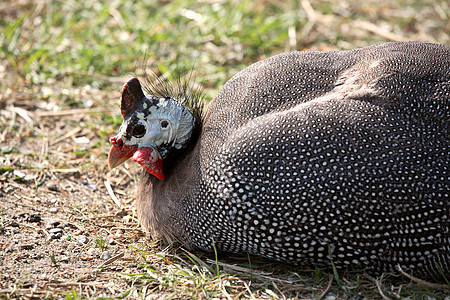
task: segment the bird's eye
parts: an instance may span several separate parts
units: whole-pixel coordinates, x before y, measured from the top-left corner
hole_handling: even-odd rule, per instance
[[[170,124],[165,120],[162,120],[161,123],[160,122],[162,128],[168,128],[166,127]]]
[[[137,138],[139,138],[145,135],[146,131],[145,126],[141,125],[143,124],[138,124],[133,128],[132,135]]]

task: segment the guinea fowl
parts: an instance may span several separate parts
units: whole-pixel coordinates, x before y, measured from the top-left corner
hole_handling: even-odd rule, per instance
[[[303,266],[328,267],[333,262],[337,270],[362,269],[375,275],[396,270],[398,265],[415,276],[435,279],[450,275],[449,192],[449,144],[450,46],[413,42],[393,42],[347,51],[323,52],[307,51],[281,54],[250,65],[228,81],[203,113],[186,87],[177,90],[187,93],[175,93],[168,88],[166,94],[151,88],[145,97],[138,79],[130,79],[122,89],[121,111],[124,119],[119,134],[111,139],[112,147],[109,154],[109,168],[114,168],[131,157],[144,167],[137,198],[137,213],[142,226],[152,237],[171,242],[179,242],[188,247],[212,251],[214,246],[222,252],[247,253]]]

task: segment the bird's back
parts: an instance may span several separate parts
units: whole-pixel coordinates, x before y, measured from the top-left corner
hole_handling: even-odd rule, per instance
[[[331,52],[295,52],[276,56],[252,65],[236,75],[224,86],[208,108],[203,120],[203,128],[193,156],[189,158],[196,171],[178,214],[180,226],[184,226],[183,239],[189,244],[208,250],[213,248],[212,238],[219,250],[234,252],[246,252],[301,265],[330,265],[330,257],[338,268],[373,269],[375,273],[393,270],[397,264],[419,276],[439,276],[437,264],[448,274],[450,269],[449,212],[449,150],[450,48],[441,44],[411,43],[388,43],[351,51]]]

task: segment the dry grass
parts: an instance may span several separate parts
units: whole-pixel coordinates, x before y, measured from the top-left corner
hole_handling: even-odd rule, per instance
[[[121,122],[119,111],[119,89],[130,74],[138,73],[145,56],[149,65],[169,74],[178,67],[188,71],[196,60],[196,76],[202,79],[209,100],[228,78],[250,63],[283,51],[310,49],[327,50],[348,49],[391,40],[415,40],[450,43],[449,4],[445,1],[317,1],[142,1],[138,3],[119,1],[112,3],[93,1],[2,1],[0,10],[0,298],[130,298],[151,299],[162,298],[255,299],[314,298],[389,299],[444,298],[450,296],[447,286],[433,285],[406,276],[375,279],[361,273],[336,274],[322,270],[304,270],[251,257],[192,253],[176,248],[160,249],[158,243],[147,240],[141,233],[134,214],[134,204],[139,167],[130,164],[111,173],[107,168],[108,137],[114,135]],[[60,239],[52,239],[49,228],[57,222],[66,226]],[[99,258],[105,249],[113,255],[109,260]],[[41,222],[31,222],[32,215],[39,215]],[[82,236],[87,237],[86,244],[77,240]]]

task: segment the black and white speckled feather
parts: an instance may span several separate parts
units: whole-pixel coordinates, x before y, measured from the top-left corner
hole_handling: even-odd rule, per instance
[[[365,269],[374,274],[395,270],[398,264],[418,277],[440,277],[437,264],[449,278],[450,272],[449,201],[450,197],[449,152],[450,46],[411,42],[382,44],[350,51],[326,52],[296,52],[279,55],[254,64],[243,70],[226,83],[204,113],[201,133],[181,156],[172,159],[166,180],[162,181],[147,173],[142,177],[138,199],[138,214],[142,223],[154,236],[179,241],[187,245],[211,251],[213,237],[218,250],[239,253],[245,252],[304,266],[330,266],[329,250],[337,269]]]

